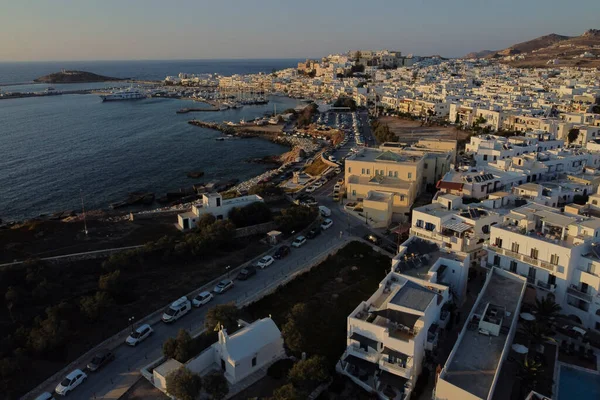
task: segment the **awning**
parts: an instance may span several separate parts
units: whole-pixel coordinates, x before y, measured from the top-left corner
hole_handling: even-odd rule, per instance
[[[350,337],[350,339],[355,340],[361,343],[361,345],[365,345],[377,350],[377,341],[367,337],[354,332]]]
[[[398,359],[403,359],[401,360],[407,361],[409,357],[409,356],[405,354],[395,350],[391,349],[385,346],[382,352],[384,354],[392,356]]]
[[[379,381],[383,384],[392,386],[401,391],[404,389],[404,386],[408,379],[399,376],[388,372],[386,371],[382,371],[381,375],[379,377]]]
[[[449,222],[445,224],[442,225],[443,228],[451,230],[460,233],[462,233],[473,228],[469,225],[463,222],[459,222],[455,220],[453,222]]]
[[[348,355],[344,361],[354,366],[360,370],[367,372],[368,374],[372,374],[378,369],[378,365],[361,358],[357,357],[353,355]]]
[[[439,189],[460,190],[461,192],[464,186],[464,183],[443,181],[439,180],[436,186]]]
[[[404,326],[412,330],[416,322],[420,317],[419,315],[411,314],[391,309],[386,309],[384,310],[378,310],[373,312],[377,315],[386,318],[393,322]]]

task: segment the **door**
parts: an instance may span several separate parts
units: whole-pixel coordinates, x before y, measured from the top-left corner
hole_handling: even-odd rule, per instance
[[[187,218],[183,219],[183,228],[184,230],[188,230],[190,227],[189,220],[190,219]]]
[[[529,270],[527,279],[528,283],[535,283],[536,270],[534,267],[530,267]]]
[[[222,358],[221,361],[221,367],[223,371],[226,371],[226,365],[224,360]]]

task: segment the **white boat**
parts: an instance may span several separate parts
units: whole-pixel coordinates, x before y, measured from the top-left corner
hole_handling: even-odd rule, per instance
[[[101,95],[102,101],[114,101],[135,100],[142,99],[147,97],[146,93],[144,93],[138,90],[127,90],[125,91],[121,91],[112,93],[105,95]]]

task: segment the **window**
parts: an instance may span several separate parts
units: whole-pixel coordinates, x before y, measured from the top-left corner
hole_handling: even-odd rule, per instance
[[[417,220],[416,225],[416,227],[422,228],[424,224],[424,221],[422,220]]]
[[[252,358],[252,367],[255,367],[257,364],[257,358],[256,356]]]
[[[431,223],[427,222],[425,225],[425,229],[429,231],[434,231],[435,229],[435,225]]]
[[[394,177],[397,178],[398,178],[398,172],[396,171],[394,171]]]
[[[550,258],[550,263],[554,265],[558,265],[559,261],[559,256],[555,254],[552,254]]]
[[[532,248],[530,252],[530,257],[537,260],[538,258],[538,249],[534,248]]]
[[[367,171],[367,174],[370,174],[370,169],[367,169],[366,173]]]
[[[412,179],[412,174],[410,171],[408,174],[408,179]]]
[[[502,239],[500,237],[496,237],[495,241],[495,245],[500,248],[502,248]]]
[[[349,173],[353,172],[351,171],[351,167],[348,167],[348,173]]]
[[[363,168],[362,167],[361,174],[365,174],[365,169]]]
[[[428,169],[428,164],[426,163],[424,163],[424,169]]]
[[[513,242],[511,247],[511,251],[515,253],[518,253],[519,251],[519,244],[517,242]]]
[[[400,201],[403,202],[405,198],[405,196],[404,195],[400,195]]]
[[[352,190],[352,196],[356,196],[356,190]]]
[[[510,266],[509,268],[511,272],[516,273],[517,271],[517,263],[516,261],[512,261],[510,262]]]
[[[487,161],[488,157],[487,155],[483,155],[483,160],[486,161]]]
[[[496,255],[494,255],[493,264],[495,266],[500,266],[500,256]]]
[[[391,171],[389,171],[388,174],[389,177],[392,177],[393,176],[393,172]]]

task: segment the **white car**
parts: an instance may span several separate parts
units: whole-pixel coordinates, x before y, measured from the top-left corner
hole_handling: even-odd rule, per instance
[[[213,292],[216,293],[221,294],[232,288],[234,285],[233,281],[229,279],[226,279],[221,281],[214,287]]]
[[[270,256],[263,256],[257,263],[257,267],[263,269],[269,266],[274,262],[274,258]]]
[[[313,185],[309,187],[304,190],[308,193],[310,193],[314,192],[317,188],[317,187]]]
[[[55,392],[60,395],[65,396],[73,390],[87,379],[87,375],[79,369],[75,369],[75,370],[68,374],[55,388]]]
[[[199,307],[206,304],[212,300],[213,299],[213,295],[209,292],[208,291],[204,291],[200,293],[193,299],[192,303],[194,307]]]
[[[329,219],[325,219],[321,225],[321,227],[323,230],[327,230],[328,229],[333,225],[333,221],[332,220],[328,218]]]
[[[143,324],[133,331],[127,338],[125,342],[127,344],[134,347],[136,346],[150,336],[153,332],[152,328],[147,324]]]
[[[34,399],[36,400],[55,400],[55,399],[52,394],[49,393],[49,392],[45,392],[39,395],[39,396]]]
[[[341,168],[336,168],[335,172],[336,174],[340,174],[342,172]]]
[[[299,236],[292,242],[291,246],[294,247],[298,248],[305,244],[307,240],[304,236]]]
[[[312,186],[316,188],[318,188],[322,186],[324,184],[320,181],[315,181],[317,182],[314,182]]]

